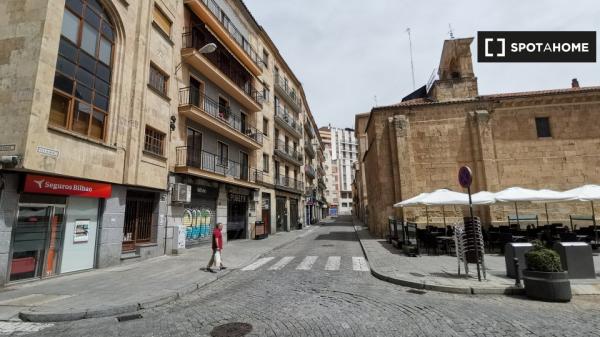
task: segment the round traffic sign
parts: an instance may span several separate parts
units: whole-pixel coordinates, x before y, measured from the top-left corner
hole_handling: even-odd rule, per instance
[[[468,166],[464,166],[459,169],[458,177],[459,183],[463,188],[468,188],[471,186],[472,182],[472,171]]]

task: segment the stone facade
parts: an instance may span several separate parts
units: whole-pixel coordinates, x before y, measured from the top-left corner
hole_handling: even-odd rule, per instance
[[[67,41],[63,21],[67,10],[75,14],[79,32],[97,24],[77,10],[80,2],[71,0],[6,1],[0,3],[0,115],[4,122],[0,125],[0,155],[9,157],[0,164],[0,284],[9,279],[14,226],[16,225],[20,199],[36,199],[23,191],[23,182],[31,174],[109,185],[112,194],[98,200],[98,210],[88,210],[98,218],[97,239],[93,262],[94,269],[179,251],[178,241],[187,205],[174,199],[173,189],[177,183],[194,185],[193,195],[208,193],[213,198],[203,203],[214,203],[214,221],[226,224],[234,220],[245,224],[243,238],[253,238],[255,220],[267,220],[271,233],[276,233],[276,196],[280,195],[286,198],[286,230],[295,229],[289,224],[296,220],[305,224],[304,165],[321,166],[319,156],[309,161],[303,157],[296,163],[279,163],[282,176],[286,166],[293,167],[294,175],[284,175],[302,183],[280,191],[276,183],[276,128],[295,139],[298,153],[303,154],[305,141],[322,148],[320,137],[308,137],[304,123],[315,124],[300,83],[267,34],[255,20],[241,0],[180,1],[179,0],[131,1],[131,0],[82,0],[113,27],[114,38],[110,55],[110,95],[101,138],[76,132],[68,124],[64,127],[50,123],[56,91],[55,72],[64,70],[58,64],[62,42],[83,39],[83,32]],[[202,134],[202,152],[219,153],[218,141],[228,145],[227,159],[232,162],[220,173],[203,158],[193,166],[188,158],[189,127]],[[298,134],[276,121],[275,97],[292,93]],[[138,235],[127,228],[127,218],[133,219],[135,198],[152,196],[138,211],[143,209],[145,222],[148,222],[144,242],[129,242],[130,235]],[[203,54],[198,50],[201,46],[189,45],[191,28],[200,22],[210,27],[208,38],[219,43],[214,55]],[[201,107],[190,107],[192,78],[203,84]],[[219,68],[224,57],[249,80],[241,84],[237,73]],[[227,116],[216,115],[222,112],[221,98],[228,102]],[[97,26],[98,49],[106,33]],[[234,202],[244,206],[243,215],[230,207]],[[297,201],[297,216],[291,216],[290,202]],[[71,96],[68,110],[84,98]],[[317,190],[317,196],[325,192],[317,188],[317,179],[309,186]],[[289,97],[280,97],[282,105],[290,105]],[[218,7],[226,16],[216,15],[213,12]],[[59,199],[68,206],[69,197]],[[263,212],[265,205],[270,205],[270,212]],[[37,196],[36,203],[47,197]],[[247,164],[242,163],[247,154]]]
[[[461,191],[457,178],[458,169],[464,165],[470,166],[474,173],[473,191],[497,191],[514,186],[563,190],[589,183],[600,183],[600,172],[597,168],[600,158],[597,150],[600,143],[600,132],[595,126],[595,114],[600,108],[600,87],[594,87],[489,95],[477,95],[476,80],[472,73],[471,56],[468,46],[472,39],[458,39],[445,42],[440,65],[439,80],[433,83],[428,96],[406,100],[396,105],[373,108],[366,126],[366,148],[364,158],[365,182],[368,198],[368,222],[372,232],[378,235],[386,235],[389,215],[423,225],[427,223],[440,224],[442,220],[441,207],[418,208],[394,209],[393,204],[425,192],[443,188]],[[566,203],[562,204],[548,204],[549,221],[568,223],[570,214],[591,214],[590,203]],[[487,223],[506,223],[508,214],[514,214],[514,205],[476,206],[476,213]],[[546,223],[544,204],[519,204],[519,214],[538,214],[541,223]],[[551,137],[539,137],[535,118],[549,118]],[[445,207],[447,223],[459,220],[465,212],[461,208]]]

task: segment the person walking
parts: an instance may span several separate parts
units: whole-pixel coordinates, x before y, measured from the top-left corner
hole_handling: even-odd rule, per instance
[[[212,269],[212,265],[217,266],[222,270],[226,269],[222,262],[222,248],[223,250],[222,232],[223,224],[219,222],[213,231],[212,238],[212,253],[211,258],[208,263],[206,270],[212,273],[216,273],[216,271]]]

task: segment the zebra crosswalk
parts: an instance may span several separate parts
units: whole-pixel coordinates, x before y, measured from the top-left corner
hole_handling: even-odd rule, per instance
[[[271,271],[277,271],[285,269],[294,269],[300,271],[320,270],[331,271],[338,271],[346,266],[351,267],[352,270],[361,272],[370,271],[368,261],[363,257],[353,257],[331,256],[327,257],[311,256],[300,257],[292,256],[285,256],[283,257],[263,257],[242,268],[241,271],[253,271],[261,269]]]

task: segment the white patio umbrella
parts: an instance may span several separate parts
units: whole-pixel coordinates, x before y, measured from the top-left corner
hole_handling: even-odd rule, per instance
[[[596,224],[594,204],[594,200],[600,200],[600,185],[586,185],[566,191],[564,192],[576,196],[577,200],[582,201],[589,201],[591,204],[593,225],[596,244],[598,241],[598,233],[596,230]]]
[[[459,192],[452,191],[447,189],[438,189],[420,200],[421,203],[428,205],[442,206],[443,217],[444,221],[444,227],[446,224],[445,211],[444,206],[469,205],[469,199],[468,194]],[[489,192],[480,192],[472,195],[472,203],[475,205],[479,205],[492,204],[494,201],[493,194]]]
[[[551,202],[559,202],[575,200],[576,198],[572,193],[564,192],[559,192],[545,189],[541,190],[528,189],[520,187],[512,187],[495,193],[495,199],[499,202],[509,202],[514,203],[516,213],[517,221],[520,227],[520,222],[517,202],[542,202],[546,203]],[[547,222],[548,218],[547,206],[546,208]]]
[[[421,193],[421,194],[403,201],[397,203],[392,206],[396,208],[403,207],[418,206],[425,205],[420,202],[422,201],[421,200],[429,195],[429,193]],[[428,208],[426,204],[425,206],[426,212],[426,217],[427,225],[429,225]]]

